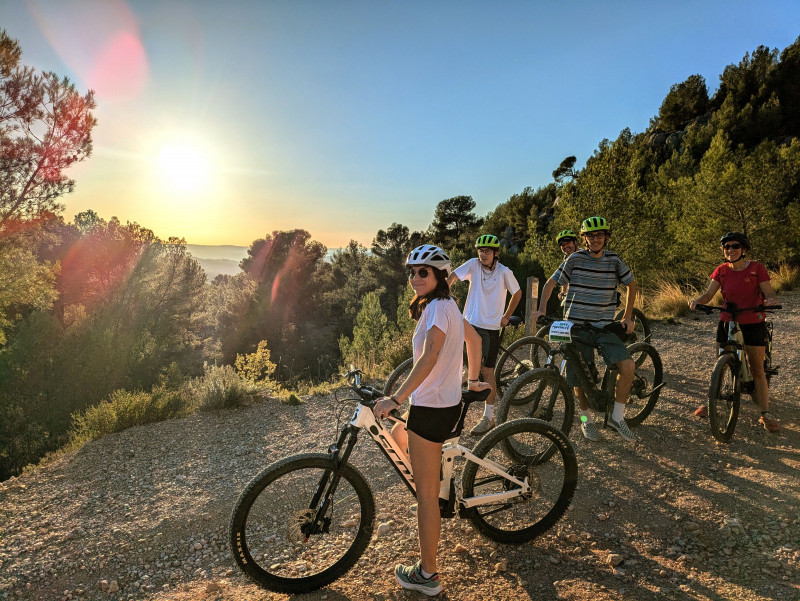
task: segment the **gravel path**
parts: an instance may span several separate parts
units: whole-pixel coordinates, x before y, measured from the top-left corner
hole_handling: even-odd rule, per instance
[[[783,294],[780,301],[789,308],[776,317],[776,362],[783,366],[772,387],[773,409],[784,429],[772,436],[757,425],[758,412],[746,397],[732,444],[718,445],[709,433],[707,421],[692,417],[693,409],[704,398],[713,361],[713,317],[691,316],[673,324],[655,324],[654,342],[664,361],[666,387],[652,416],[635,431],[640,440],[629,444],[603,429],[601,442],[586,442],[574,427],[571,436],[579,459],[579,489],[565,518],[548,534],[522,546],[497,545],[475,533],[467,521],[445,520],[440,555],[445,599],[551,599],[584,601],[677,599],[759,601],[800,599],[800,424],[797,413],[800,317],[800,293]],[[239,574],[227,546],[227,521],[235,499],[248,481],[266,465],[289,454],[324,450],[333,439],[336,413],[331,398],[311,398],[299,407],[271,402],[135,428],[103,439],[0,485],[0,599],[41,600],[185,600],[288,599],[259,589]],[[299,599],[347,600],[424,598],[398,589],[390,571],[396,562],[414,560],[416,525],[412,499],[367,439],[356,450],[354,464],[366,475],[376,495],[378,522],[385,524],[354,571],[327,588]]]

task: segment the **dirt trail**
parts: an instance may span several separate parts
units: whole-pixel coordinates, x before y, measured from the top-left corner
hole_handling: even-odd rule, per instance
[[[445,599],[554,599],[576,601],[691,599],[753,601],[800,600],[800,422],[797,414],[800,318],[800,293],[781,295],[785,309],[775,320],[776,362],[783,366],[772,387],[773,410],[783,426],[779,435],[769,435],[757,423],[757,408],[746,399],[732,444],[720,445],[710,435],[707,422],[691,415],[705,394],[713,361],[714,317],[692,316],[654,327],[654,343],[664,359],[666,387],[652,416],[636,430],[638,442],[629,444],[603,429],[601,442],[586,442],[575,427],[570,435],[579,459],[579,489],[565,518],[550,532],[525,546],[499,546],[477,535],[466,521],[450,520],[444,524],[440,558]],[[274,402],[135,428],[92,443],[77,452],[0,486],[0,599],[43,600],[55,599],[230,600],[287,599],[254,586],[237,572],[225,541],[228,516],[238,493],[262,467],[288,454],[325,448],[334,437],[332,401],[313,397],[297,408]],[[398,588],[390,571],[395,563],[415,558],[415,517],[410,509],[413,499],[386,466],[370,441],[359,446],[354,463],[365,473],[375,493],[378,513],[393,516],[390,533],[376,537],[355,570],[326,589],[297,598],[329,601],[423,598]]]

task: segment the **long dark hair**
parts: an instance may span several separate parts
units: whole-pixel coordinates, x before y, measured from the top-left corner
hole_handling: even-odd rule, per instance
[[[448,299],[452,298],[447,280],[447,276],[445,271],[431,266],[425,266],[432,270],[436,279],[436,286],[431,292],[421,297],[415,294],[409,305],[409,313],[410,317],[414,322],[418,321],[426,306],[434,299]]]

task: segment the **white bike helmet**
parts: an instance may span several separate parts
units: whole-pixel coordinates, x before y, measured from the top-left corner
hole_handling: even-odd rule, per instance
[[[437,268],[445,271],[446,276],[449,276],[451,272],[451,262],[449,257],[440,247],[425,244],[413,249],[408,255],[406,261],[406,266],[421,265],[425,265]]]

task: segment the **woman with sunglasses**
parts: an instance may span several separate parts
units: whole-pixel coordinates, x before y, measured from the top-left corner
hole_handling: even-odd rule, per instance
[[[436,559],[441,527],[441,518],[438,504],[442,445],[450,436],[460,416],[464,334],[464,321],[458,306],[451,296],[447,278],[451,271],[451,260],[441,248],[431,245],[422,245],[411,251],[406,260],[410,283],[415,293],[408,310],[416,325],[412,340],[414,365],[407,378],[392,397],[384,397],[377,402],[373,410],[376,418],[383,419],[410,396],[411,404],[407,419],[407,444],[417,492],[417,516],[421,559],[413,566],[396,565],[395,572],[396,580],[405,589],[417,590],[427,595],[437,595],[442,589],[437,572]]]
[[[737,232],[729,232],[722,237],[720,241],[725,260],[711,275],[711,281],[705,293],[689,302],[689,306],[692,310],[699,304],[707,304],[720,289],[724,303],[734,302],[738,307],[753,307],[759,305],[771,306],[777,303],[774,291],[770,283],[767,271],[761,263],[746,259],[746,252],[750,250],[749,240],[744,234]],[[769,433],[779,432],[779,425],[769,412],[769,391],[764,366],[767,332],[765,324],[765,313],[751,311],[740,314],[737,319],[745,342],[748,360],[754,383],[754,399],[761,411],[760,422]],[[721,312],[716,338],[718,348],[727,341],[727,324],[732,318],[730,313]],[[702,405],[694,412],[697,417],[706,417],[708,413],[706,405]]]

